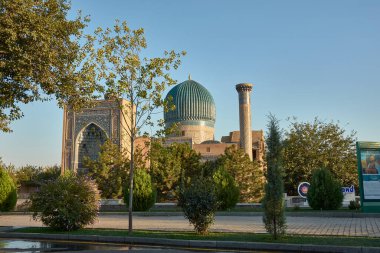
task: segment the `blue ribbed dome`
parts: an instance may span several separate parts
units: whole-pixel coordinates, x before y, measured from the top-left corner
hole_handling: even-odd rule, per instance
[[[194,125],[207,125],[211,127],[215,127],[214,126],[216,115],[215,104],[213,98],[207,89],[197,82],[192,80],[187,80],[177,85],[170,90],[165,99],[169,100],[170,96],[172,98],[172,102],[175,106],[175,109],[164,113],[165,124],[180,123]]]

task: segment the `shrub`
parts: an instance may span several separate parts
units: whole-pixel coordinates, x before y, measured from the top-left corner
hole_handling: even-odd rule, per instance
[[[145,170],[141,169],[135,169],[134,173],[133,182],[133,205],[132,209],[135,211],[145,211],[150,209],[155,203],[156,195],[156,191],[152,185],[151,177]],[[126,184],[125,194],[124,197],[124,201],[127,207],[129,206],[129,184]]]
[[[224,210],[229,209],[234,207],[238,201],[239,197],[239,191],[240,191],[234,179],[227,171],[222,168],[220,168],[214,173],[213,178],[213,180],[215,185],[217,197],[219,204],[219,210]]]
[[[12,210],[15,206],[17,201],[17,189],[14,182],[13,181],[9,174],[1,167],[0,168],[0,211],[8,211]]]
[[[360,202],[357,200],[352,200],[354,201],[350,201],[348,208],[351,210],[359,210],[361,206],[360,207]]]
[[[325,168],[321,168],[314,171],[312,175],[310,187],[308,191],[307,197],[309,205],[314,209],[319,210],[319,209],[326,210],[333,210],[337,209],[342,206],[343,194],[341,190],[341,185],[338,180],[335,179],[332,174],[329,170]]]
[[[212,223],[213,225],[215,213],[218,207],[218,201],[213,182],[209,179],[201,178],[196,180],[180,194],[181,204],[182,210],[183,208],[184,215],[194,227],[195,231],[199,234],[207,234],[208,229]]]
[[[55,181],[50,181],[40,187],[40,191],[32,194],[30,199],[31,203],[31,208],[29,209],[33,212],[33,219],[37,220],[40,219],[42,223],[56,230],[67,231],[77,230],[95,222],[99,208],[99,193],[96,184],[91,180],[84,176],[77,176],[72,173],[66,173],[65,175],[61,176]]]

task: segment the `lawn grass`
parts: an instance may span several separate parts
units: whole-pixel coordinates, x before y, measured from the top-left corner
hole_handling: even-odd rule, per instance
[[[241,233],[213,232],[206,235],[198,235],[193,232],[187,232],[157,231],[135,230],[132,235],[129,235],[127,230],[107,229],[80,229],[82,230],[68,232],[73,235],[90,235],[113,236],[129,236],[138,237],[161,238],[188,240],[201,240],[224,241],[235,241],[254,242],[277,243],[302,244],[325,245],[350,246],[380,247],[380,242],[379,238],[361,237],[335,236],[319,236],[297,235],[287,235],[277,240],[273,240],[271,236],[267,234]],[[27,228],[14,229],[13,232],[30,233],[66,234],[66,232],[55,231],[49,228],[35,227],[31,227]]]

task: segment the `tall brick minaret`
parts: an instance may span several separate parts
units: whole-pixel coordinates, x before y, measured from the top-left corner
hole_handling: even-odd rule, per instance
[[[239,95],[239,107],[240,129],[240,146],[250,158],[252,162],[252,143],[251,120],[250,97],[253,85],[249,83],[241,83],[236,85],[236,89]]]

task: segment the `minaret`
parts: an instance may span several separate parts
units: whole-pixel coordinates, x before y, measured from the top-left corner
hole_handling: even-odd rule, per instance
[[[250,97],[250,93],[252,90],[253,85],[249,83],[241,83],[236,85],[236,89],[239,95],[239,108],[240,130],[240,147],[244,149],[245,153],[249,156],[252,162],[252,143],[251,120]]]

